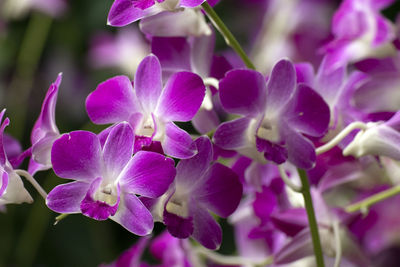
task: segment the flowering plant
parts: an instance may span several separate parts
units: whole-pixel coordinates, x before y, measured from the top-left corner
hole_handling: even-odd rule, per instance
[[[389,253],[399,248],[400,238],[398,209],[400,189],[400,67],[399,62],[400,16],[396,19],[399,7],[393,0],[291,1],[267,0],[238,0],[234,2],[205,0],[115,0],[98,13],[102,24],[93,39],[82,37],[88,50],[79,59],[88,58],[87,69],[64,54],[48,48],[59,32],[77,34],[75,19],[83,19],[82,30],[92,34],[91,21],[96,8],[93,4],[85,16],[74,15],[83,4],[68,3],[62,0],[31,0],[18,7],[29,15],[28,28],[15,65],[15,73],[9,85],[5,75],[0,75],[0,149],[0,266],[43,266],[59,265],[132,267],[140,266],[398,266],[400,258]],[[6,16],[0,17],[0,50],[9,46],[18,23],[9,8],[14,6],[10,1],[0,1]],[[58,74],[46,93],[37,91],[40,77],[52,72],[55,68]],[[232,27],[235,36],[217,14],[225,8],[229,12],[225,19]],[[34,106],[38,95],[43,99],[40,109]],[[14,67],[10,62],[0,65],[0,69]],[[14,228],[24,227],[17,239]],[[55,227],[48,222],[55,211]],[[94,246],[98,254],[92,254],[87,244]],[[234,36],[243,37],[243,48]],[[26,227],[18,221],[23,215],[26,220]],[[240,26],[229,18],[240,18]]]

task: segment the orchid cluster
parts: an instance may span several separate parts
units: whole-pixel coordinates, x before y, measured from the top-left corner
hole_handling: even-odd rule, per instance
[[[382,11],[394,4],[394,0],[362,0],[318,1],[240,0],[233,4],[255,13],[259,29],[253,32],[245,51],[213,9],[225,2],[198,0],[115,0],[109,9],[107,25],[118,28],[116,33],[96,34],[89,46],[88,62],[93,68],[118,67],[121,73],[93,86],[85,101],[86,114],[98,131],[85,128],[63,132],[56,114],[56,106],[68,75],[60,73],[48,89],[30,135],[30,146],[24,150],[17,140],[5,131],[13,126],[12,114],[3,109],[0,114],[0,207],[6,217],[8,204],[32,203],[31,187],[25,187],[24,178],[44,197],[47,208],[59,214],[55,221],[68,224],[68,214],[81,214],[97,221],[112,220],[126,229],[125,233],[137,237],[137,241],[111,263],[99,266],[247,266],[380,266],[376,258],[400,243],[400,218],[397,211],[400,203],[400,18],[396,23],[385,17]],[[35,178],[51,169],[59,179],[58,184],[46,192]],[[217,251],[225,244],[225,224],[232,226],[235,246],[232,256]],[[31,1],[26,6],[43,6],[57,14],[67,6],[64,1]],[[219,33],[232,49],[222,52],[215,49]],[[389,266],[398,266],[400,259],[394,259]],[[159,263],[145,260],[150,256]],[[161,225],[163,232],[153,230]]]

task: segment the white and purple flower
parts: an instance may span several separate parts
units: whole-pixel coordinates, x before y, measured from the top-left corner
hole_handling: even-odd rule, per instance
[[[309,169],[315,165],[316,156],[313,143],[301,134],[320,138],[326,131],[329,123],[330,115],[329,108],[320,95],[304,84],[296,85],[296,75],[294,67],[289,60],[281,60],[275,65],[267,82],[264,76],[257,71],[240,69],[228,72],[220,82],[220,93],[221,103],[227,112],[242,115],[243,117],[221,124],[217,129],[214,135],[215,144],[225,149],[235,149],[240,153],[264,163],[268,160],[280,165],[288,160],[299,168]]]
[[[175,174],[174,161],[158,153],[143,151],[138,152],[132,158],[134,137],[131,127],[126,122],[117,124],[112,128],[103,146],[98,136],[93,133],[85,131],[76,131],[63,135],[55,141],[52,150],[51,157],[54,171],[59,177],[76,180],[76,181],[56,186],[48,195],[46,202],[49,208],[59,213],[81,213],[97,220],[105,220],[109,218],[119,223],[129,231],[138,235],[148,235],[153,229],[153,219],[151,214],[136,195],[152,198],[157,198],[164,194],[173,180]]]
[[[197,146],[198,152],[194,157],[180,161],[177,166],[177,173],[174,184],[158,203],[153,210],[156,214],[166,225],[168,231],[174,236],[180,238],[187,238],[191,236],[205,247],[211,249],[217,249],[220,245],[222,241],[222,229],[209,212],[211,211],[221,217],[226,218],[235,211],[242,197],[242,186],[237,175],[229,168],[219,163],[212,163],[213,157],[213,153],[211,141],[208,137],[203,136],[198,138],[195,142]]]
[[[175,125],[173,121],[185,122],[192,119],[200,107],[205,94],[205,87],[201,78],[196,74],[189,72],[179,72],[170,76],[163,90],[160,61],[153,55],[149,55],[140,64],[135,76],[134,87],[127,76],[117,76],[102,83],[87,97],[86,108],[89,116],[93,122],[99,124],[114,123],[128,121],[134,130],[135,134],[135,152],[139,150],[144,146],[150,146],[152,141],[160,142],[165,153],[176,158],[189,158],[196,154],[196,148],[189,134]]]
[[[0,206],[13,203],[18,204],[24,203],[25,202],[30,203],[34,202],[32,198],[26,189],[25,189],[22,181],[18,174],[15,172],[11,164],[8,159],[5,148],[4,131],[5,127],[9,125],[10,120],[7,118],[2,122],[2,121],[5,111],[4,109],[0,114],[0,120],[1,124],[0,129]]]

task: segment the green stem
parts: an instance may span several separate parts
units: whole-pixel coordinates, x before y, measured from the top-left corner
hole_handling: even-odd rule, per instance
[[[317,223],[314,210],[312,199],[310,191],[310,187],[307,175],[305,171],[301,169],[297,169],[301,180],[302,186],[301,192],[303,196],[307,213],[308,219],[314,251],[316,262],[318,267],[324,267],[324,260],[323,255]]]
[[[39,13],[33,13],[30,18],[21,46],[20,51],[16,60],[16,67],[14,75],[9,87],[7,97],[9,113],[12,120],[13,126],[9,129],[11,134],[18,139],[22,139],[24,132],[26,113],[28,105],[28,100],[32,86],[36,70],[43,51],[44,46],[52,23],[52,18],[46,15]]]
[[[393,187],[378,193],[367,198],[361,201],[354,204],[350,205],[345,208],[345,211],[350,213],[355,212],[361,210],[361,211],[365,211],[372,205],[387,199],[388,198],[392,197],[398,194],[400,194],[400,185]]]
[[[203,10],[206,12],[207,16],[224,38],[226,43],[238,54],[245,64],[249,69],[255,69],[254,65],[248,57],[236,39],[217,14],[214,10],[208,3],[206,0],[202,5]]]

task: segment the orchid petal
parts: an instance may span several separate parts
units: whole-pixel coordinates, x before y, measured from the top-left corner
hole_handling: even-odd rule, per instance
[[[190,135],[185,131],[181,129],[173,123],[171,122],[166,124],[166,129],[165,136],[163,141],[161,141],[164,152],[168,155],[176,158],[183,159],[192,157],[196,154],[197,150],[195,145]]]
[[[296,76],[295,69],[293,65],[290,61],[286,60],[282,60],[275,64],[270,75],[267,86],[267,96],[266,100],[267,102],[266,106],[267,110],[266,113],[276,114],[287,104],[292,97],[295,91],[296,85]]]
[[[129,162],[121,174],[120,179],[121,190],[125,193],[137,194],[154,198],[159,197],[164,194],[175,177],[176,171],[174,167],[174,161],[171,159],[157,153],[145,151],[138,151]]]
[[[161,67],[160,63],[157,57],[153,55],[149,55],[141,61],[136,72],[135,77],[135,87],[136,95],[142,106],[144,110],[148,113],[150,113],[155,110],[158,100],[162,90]]]
[[[251,119],[245,117],[241,118],[231,121],[222,123],[217,129],[213,137],[213,140],[215,144],[225,149],[234,149],[246,146],[249,144],[248,131],[249,126],[251,122]]]
[[[194,230],[193,219],[192,217],[186,218],[181,217],[172,213],[169,213],[165,208],[163,215],[163,221],[166,226],[169,233],[173,236],[179,238],[187,238],[192,235],[192,234]]]
[[[222,241],[222,230],[220,226],[208,212],[203,207],[194,205],[191,208],[191,212],[193,216],[194,231],[193,232],[192,237],[205,247],[213,250],[218,249]]]
[[[161,95],[155,114],[159,117],[164,119],[164,121],[188,121],[193,118],[199,109],[205,95],[205,87],[201,78],[196,74],[188,72],[180,72],[171,76],[166,85]]]
[[[99,140],[95,134],[85,131],[75,131],[68,134],[65,134],[55,141],[52,148],[51,157],[54,172],[59,176],[63,178],[71,178],[80,181],[90,181],[95,178],[101,176],[101,146]]]
[[[264,76],[259,72],[251,70],[233,70],[226,73],[226,76],[220,81],[219,86],[221,103],[225,110],[231,113],[243,115],[252,115],[253,117],[264,112],[266,99],[266,84]]]
[[[195,143],[197,147],[198,153],[191,158],[183,160],[179,162],[176,168],[177,171],[176,182],[179,187],[190,188],[194,186],[199,180],[207,170],[213,158],[213,153],[212,146],[211,142],[208,137],[202,136],[195,140]]]
[[[108,136],[104,145],[103,154],[104,162],[108,172],[108,177],[113,177],[115,180],[117,177],[131,158],[133,153],[134,135],[132,129],[128,123],[124,122],[117,125],[113,127]]]
[[[229,168],[219,163],[215,163],[210,167],[205,175],[205,179],[198,188],[197,188],[192,192],[193,198],[202,203],[208,209],[220,216],[226,218],[235,211],[242,197],[242,186],[236,173]]]
[[[152,216],[150,212],[136,196],[132,194],[124,194],[119,206],[119,208],[115,215],[110,217],[113,220],[120,224],[129,231],[135,234],[140,236],[144,236],[150,234],[152,230],[154,225]]]
[[[111,204],[98,200],[94,199],[95,194],[99,187],[102,182],[102,178],[100,177],[92,181],[88,190],[84,198],[80,204],[81,213],[91,218],[98,220],[105,220],[112,216],[117,212],[118,206],[120,202],[120,193],[118,189],[116,202]]]
[[[170,77],[174,73],[180,71],[191,71],[190,53],[191,49],[188,42],[186,38],[180,37],[152,37],[151,48],[152,52],[156,55],[161,63],[163,75],[163,80]]]
[[[285,137],[286,144],[288,151],[288,160],[299,168],[306,169],[310,169],[315,166],[316,158],[316,154],[315,149],[311,141],[306,138],[300,134],[291,129],[287,126],[284,133]]]
[[[59,134],[58,128],[55,123],[55,111],[59,87],[62,79],[62,74],[60,73],[57,78],[55,82],[49,88],[43,103],[39,117],[35,123],[31,135],[31,141],[33,145],[40,140],[44,136],[49,133]]]
[[[330,120],[330,111],[329,107],[319,94],[309,87],[304,84],[300,84],[297,89],[295,95],[290,103],[290,104],[285,112],[285,119],[287,124],[294,129],[301,132],[311,136],[320,136],[324,134],[327,130]]]
[[[81,211],[80,207],[81,203],[85,196],[90,186],[90,183],[80,182],[72,182],[70,183],[62,184],[57,186],[50,191],[46,199],[46,205],[52,210],[56,212],[63,213],[80,213]]]
[[[128,121],[131,114],[135,113],[141,110],[139,106],[137,106],[138,101],[136,99],[131,82],[127,76],[117,76],[107,80],[97,86],[96,90],[89,94],[86,100],[86,109],[90,118],[94,123],[99,124],[114,123],[124,121]]]
[[[127,25],[144,17],[145,17],[148,11],[138,8],[134,6],[135,1],[127,0],[115,0],[109,12],[107,20],[107,24],[113,26],[121,27]]]

